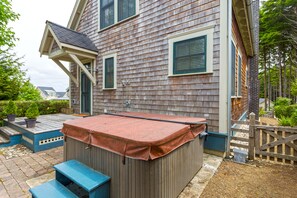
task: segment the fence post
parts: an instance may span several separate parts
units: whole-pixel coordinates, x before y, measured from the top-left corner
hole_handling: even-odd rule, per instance
[[[255,149],[254,151],[255,143],[255,115],[252,111],[249,116],[250,120],[249,131],[249,142],[248,159],[250,160],[254,160],[255,154]]]

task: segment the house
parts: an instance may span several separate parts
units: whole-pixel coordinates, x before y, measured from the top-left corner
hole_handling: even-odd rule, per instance
[[[71,79],[70,92],[72,107],[76,113],[100,114],[106,112],[136,111],[188,116],[205,117],[209,124],[209,131],[218,134],[226,134],[231,128],[231,119],[237,120],[243,117],[249,112],[254,112],[258,115],[258,58],[258,17],[259,1],[243,0],[198,0],[194,1],[164,0],[153,1],[139,0],[77,0],[72,13],[67,28],[47,20],[39,51],[54,61]],[[62,61],[70,61],[70,70],[66,68]]]
[[[67,96],[67,92],[56,92],[54,88],[52,87],[37,86],[37,90],[40,92],[41,96],[44,100],[69,100],[69,97]]]

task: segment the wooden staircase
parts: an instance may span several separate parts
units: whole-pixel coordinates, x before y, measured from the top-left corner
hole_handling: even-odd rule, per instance
[[[11,145],[19,144],[21,140],[22,134],[14,129],[7,126],[2,126],[4,127],[0,127],[0,147],[13,146]]]
[[[55,179],[35,187],[29,190],[31,193],[33,198],[47,198],[59,197],[71,198],[83,197],[96,198],[109,198],[110,194],[110,177],[103,174],[89,167],[82,163],[75,160],[70,160],[54,166],[56,173],[56,177]]]

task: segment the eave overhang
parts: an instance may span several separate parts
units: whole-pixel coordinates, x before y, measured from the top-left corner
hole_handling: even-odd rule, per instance
[[[232,1],[233,5],[233,9],[235,16],[239,29],[243,42],[246,52],[248,56],[253,56],[254,54],[253,41],[251,29],[250,27],[251,23],[249,15],[250,15],[249,10],[246,3],[246,0],[239,0],[233,1],[235,0]]]

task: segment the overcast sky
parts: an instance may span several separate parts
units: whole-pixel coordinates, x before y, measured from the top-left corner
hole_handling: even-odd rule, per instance
[[[76,0],[32,0],[28,1],[24,0],[12,0],[13,10],[20,14],[20,19],[16,22],[11,24],[16,34],[16,37],[20,39],[16,44],[15,51],[19,57],[24,56],[25,69],[27,69],[27,76],[30,77],[32,83],[36,86],[51,86],[57,91],[65,91],[69,83],[69,78],[55,63],[46,56],[40,57],[39,48],[43,34],[46,20],[48,20],[67,27],[67,24]]]

